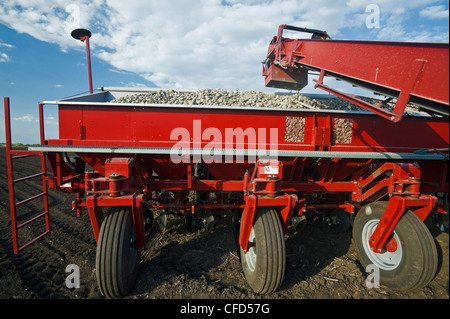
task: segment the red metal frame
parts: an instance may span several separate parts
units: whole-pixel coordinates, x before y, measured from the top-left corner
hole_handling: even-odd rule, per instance
[[[103,217],[101,207],[122,206],[128,206],[132,208],[133,220],[136,232],[137,249],[142,249],[145,244],[145,235],[143,217],[143,195],[138,195],[134,194],[132,195],[128,195],[116,197],[117,196],[99,195],[95,195],[87,197],[85,203],[79,203],[79,207],[86,207],[88,211],[96,242],[97,242]]]
[[[191,155],[189,163],[172,164],[169,155],[91,153],[81,152],[76,155],[97,170],[92,173],[81,173],[74,171],[64,163],[62,152],[48,152],[16,151],[21,155],[39,155],[48,159],[53,177],[45,177],[51,188],[78,194],[72,206],[79,216],[84,206],[88,211],[94,235],[97,241],[103,217],[102,206],[131,206],[140,249],[145,245],[145,234],[143,222],[143,210],[147,207],[193,212],[201,210],[243,210],[239,243],[246,252],[250,232],[257,207],[268,206],[277,208],[282,226],[285,232],[293,214],[303,215],[309,210],[341,208],[352,214],[366,202],[389,196],[390,202],[385,214],[386,227],[378,229],[373,236],[372,248],[377,251],[388,241],[391,250],[393,246],[389,236],[403,210],[407,208],[413,211],[423,220],[436,203],[435,197],[422,194],[422,185],[430,192],[448,192],[448,178],[439,173],[448,171],[448,161],[414,160],[410,162],[402,160],[350,158],[280,157],[275,161],[259,160],[241,163],[203,163],[204,167],[221,178],[209,179],[204,176],[194,176],[194,156]],[[418,149],[448,148],[448,122],[442,119],[406,117],[399,123],[379,125],[376,117],[366,114],[345,113],[343,117],[352,121],[353,138],[350,144],[335,144],[332,139],[335,118],[343,118],[341,113],[318,114],[311,112],[274,112],[258,110],[252,112],[235,110],[227,113],[231,122],[219,122],[219,131],[224,132],[230,123],[246,128],[255,125],[269,125],[284,133],[278,134],[277,141],[287,150],[325,152],[356,150],[355,155],[363,151],[402,151],[412,153]],[[223,110],[173,108],[167,109],[143,109],[137,112],[134,107],[111,105],[116,112],[105,112],[103,107],[93,113],[88,106],[59,105],[61,134],[72,134],[66,127],[74,127],[74,121],[86,135],[72,135],[72,139],[46,140],[43,134],[43,104],[39,104],[40,116],[41,144],[45,146],[103,146],[114,145],[118,140],[99,140],[98,134],[103,134],[102,130],[109,131],[109,123],[113,124],[114,130],[124,134],[120,142],[127,147],[162,145],[169,146],[177,142],[170,139],[170,134],[165,135],[164,130],[158,135],[158,140],[152,140],[152,135],[144,136],[138,141],[124,141],[138,130],[137,118],[150,121],[159,129],[157,122],[168,117],[174,120],[173,124],[189,126],[195,118],[205,119],[205,124],[223,117]],[[288,116],[297,116],[305,119],[305,134],[303,142],[285,143],[285,121]],[[191,190],[201,192],[213,192],[218,194],[215,201],[200,203],[187,203],[181,199]],[[416,140],[396,134],[396,130],[427,132],[428,139],[419,136]],[[174,199],[152,198],[153,191],[171,190],[177,194]],[[241,192],[243,198],[224,201],[222,193]],[[100,110],[105,114],[103,124],[94,120]],[[319,202],[310,202],[310,196],[321,193]],[[9,120],[9,99],[7,109],[5,101],[5,115]],[[273,169],[266,172],[265,165],[269,165]],[[77,115],[82,110],[82,122]],[[48,207],[43,215],[48,219]],[[150,113],[152,120],[146,118],[146,113]],[[10,207],[14,219],[14,205]],[[9,133],[11,128],[7,122],[6,128]],[[154,170],[159,176],[150,176]],[[125,119],[120,123],[116,116]],[[310,168],[314,167],[315,173],[311,174]],[[17,239],[15,231],[12,236]],[[258,121],[258,117],[266,119]],[[333,196],[329,193],[343,196]]]
[[[144,206],[192,212],[203,210],[243,210],[239,243],[245,251],[256,208],[262,206],[277,207],[284,231],[293,214],[305,214],[308,210],[341,208],[352,214],[365,202],[391,196],[416,196],[407,201],[406,205],[424,219],[435,203],[423,194],[422,186],[429,192],[448,192],[448,180],[441,173],[448,170],[448,161],[415,159],[410,161],[400,160],[356,158],[364,152],[380,153],[397,152],[411,154],[420,149],[448,149],[448,120],[429,117],[404,117],[400,123],[380,123],[378,118],[369,114],[349,113],[333,113],[256,110],[227,110],[204,108],[140,108],[124,105],[59,104],[60,140],[40,140],[43,146],[83,147],[76,155],[94,168],[96,172],[83,174],[74,171],[64,163],[62,152],[46,152],[53,176],[48,178],[50,186],[59,190],[76,193],[78,198],[73,202],[73,209],[79,216],[83,207],[88,209],[95,239],[98,235],[103,215],[101,207],[119,205],[130,206],[137,221],[136,232],[139,238],[139,248],[145,243],[144,229],[141,222]],[[265,128],[264,148],[269,150],[274,142],[281,151],[321,152],[322,156],[328,152],[348,152],[350,158],[330,158],[279,156],[278,161],[269,163],[262,160],[224,163],[201,163],[213,175],[213,179],[194,176],[194,155],[185,163],[173,164],[168,154],[128,154],[96,153],[88,152],[90,147],[164,147],[169,148],[180,142],[170,139],[170,129],[184,126],[190,135],[199,134],[193,123],[199,119],[203,128],[215,126],[224,137],[228,127],[254,127]],[[219,199],[209,203],[187,203],[181,199],[190,191],[223,193],[236,192],[243,194],[243,198],[225,202]],[[300,142],[285,142],[287,117],[304,119],[304,137]],[[338,119],[351,120],[352,138],[348,143],[337,143],[332,136]],[[386,242],[385,234],[395,227],[396,209],[392,209],[393,213],[386,213],[392,225],[375,236],[376,250]],[[152,192],[165,190],[178,193],[176,199],[152,198]],[[275,173],[265,174],[264,165],[273,165]],[[311,203],[308,198],[321,193],[322,200]],[[270,139],[270,127],[277,130],[276,140]],[[232,147],[246,147],[235,140]],[[203,148],[210,142],[202,140],[199,146]],[[411,140],[416,131],[424,133]],[[224,139],[220,147],[230,147]],[[171,126],[166,125],[166,118],[171,118]],[[344,196],[330,197],[330,192]],[[150,176],[153,170],[158,176]],[[313,166],[316,173],[310,173]],[[406,134],[397,134],[398,130]],[[425,198],[428,204],[423,206]]]
[[[411,153],[419,149],[448,148],[448,123],[447,119],[428,117],[405,117],[401,122],[395,123],[385,122],[381,123],[368,114],[346,113],[324,113],[309,111],[302,112],[290,111],[273,111],[265,109],[245,110],[235,110],[204,108],[137,108],[133,106],[116,105],[107,103],[103,105],[89,104],[74,105],[61,103],[59,107],[59,139],[47,141],[48,145],[63,146],[110,146],[114,148],[120,147],[171,148],[178,142],[180,146],[192,147],[192,142],[185,144],[170,139],[172,130],[177,127],[184,128],[191,138],[212,127],[216,128],[221,132],[222,140],[217,146],[222,149],[248,149],[247,145],[228,144],[225,139],[227,128],[265,128],[265,142],[260,145],[269,151],[274,143],[278,150],[297,151],[308,151],[365,152],[390,152]],[[286,117],[304,119],[304,141],[290,142],[285,141],[286,127]],[[337,119],[347,119],[352,122],[353,130],[350,143],[337,143],[333,141],[333,130]],[[167,168],[167,161],[162,161],[160,166],[156,161],[163,158],[154,155],[151,166],[157,166],[163,169]],[[201,140],[199,148],[205,148],[211,140],[205,138]],[[194,129],[193,121],[200,121],[201,126],[198,134]],[[275,135],[270,132],[271,127],[277,131],[276,141],[270,142]],[[178,164],[179,169],[185,174],[184,165]],[[167,118],[170,118],[171,125],[167,125]],[[220,170],[224,168],[221,164],[217,164]],[[423,134],[416,134],[419,130]]]
[[[295,88],[295,82],[299,85],[296,89],[301,89],[306,85],[304,79],[299,80],[300,74],[306,74],[308,69],[320,72],[316,87],[338,96],[394,122],[398,122],[402,118],[404,110],[409,101],[423,106],[429,111],[449,115],[449,51],[448,44],[426,43],[413,43],[335,40],[300,39],[296,40],[282,37],[283,30],[294,28],[286,25],[280,25],[277,36],[271,42],[263,69],[266,86],[284,87],[284,82]],[[387,111],[377,104],[370,104],[354,96],[339,91],[323,84],[323,79],[325,75],[334,77],[388,96],[398,99],[393,111]]]
[[[385,246],[388,251],[395,251],[397,246],[394,239],[391,235],[398,221],[406,209],[410,209],[423,220],[424,220],[434,206],[437,200],[436,196],[424,195],[417,198],[410,198],[402,196],[392,196],[389,200],[388,205],[377,227],[369,240],[369,244],[374,252],[381,252]]]

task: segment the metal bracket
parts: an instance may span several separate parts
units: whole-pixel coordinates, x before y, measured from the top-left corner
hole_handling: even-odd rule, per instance
[[[428,195],[423,195],[418,198],[414,198],[401,196],[392,196],[389,201],[385,211],[382,216],[374,232],[369,240],[369,245],[374,252],[378,253],[382,252],[384,246],[389,252],[392,244],[390,239],[392,232],[403,213],[407,208],[411,210],[423,221],[427,216],[437,201],[436,197]]]
[[[411,92],[413,92],[427,61],[418,59],[411,65],[410,71],[401,89],[396,103],[392,112],[382,109],[380,103],[371,104],[360,99],[353,95],[342,92],[323,84],[323,79],[325,75],[325,69],[320,71],[319,79],[313,79],[316,83],[315,88],[319,88],[337,96],[352,103],[375,113],[376,114],[393,122],[397,122],[401,120],[405,109],[409,101]]]

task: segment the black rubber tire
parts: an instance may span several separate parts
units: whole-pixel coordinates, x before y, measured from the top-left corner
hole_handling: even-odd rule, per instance
[[[138,266],[139,252],[136,247],[136,236],[131,211],[131,207],[111,207],[102,224],[99,234],[96,256],[96,272],[98,285],[101,293],[108,298],[115,298],[122,297],[128,294],[135,282]]]
[[[433,238],[426,226],[412,211],[407,210],[402,215],[394,229],[394,233],[401,242],[396,244],[401,246],[401,256],[395,268],[386,270],[380,267],[380,284],[398,291],[408,291],[423,288],[433,279],[436,273],[438,264],[438,258],[437,249]],[[375,202],[364,206],[357,214],[353,226],[353,240],[361,263],[364,268],[371,264],[375,264],[374,260],[368,254],[363,244],[363,230],[365,225],[380,219],[387,206],[387,202]]]
[[[255,238],[255,248],[256,262],[252,268],[247,261],[248,257],[240,247],[240,251],[241,263],[246,280],[255,293],[262,294],[273,293],[280,287],[284,278],[286,259],[286,255],[284,235],[279,217],[277,211],[270,207],[261,207],[256,210],[252,227]],[[247,254],[252,253],[249,246]]]

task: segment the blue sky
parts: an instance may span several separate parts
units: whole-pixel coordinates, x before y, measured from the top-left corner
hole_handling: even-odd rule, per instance
[[[87,72],[85,44],[72,38],[69,31],[81,27],[89,29],[93,34],[91,38],[91,57],[94,88],[105,86],[144,86],[170,88],[218,88],[238,90],[266,90],[261,72],[261,62],[265,56],[268,44],[280,24],[289,24],[326,30],[335,39],[434,42],[449,42],[449,2],[440,0],[381,0],[377,1],[359,0],[317,0],[313,1],[275,0],[222,1],[216,0],[183,1],[95,0],[70,1],[65,0],[3,0],[0,4],[0,95],[10,97],[13,134],[13,142],[38,143],[38,102],[62,98],[89,91]],[[49,105],[45,110],[47,137],[57,138],[57,108]],[[1,111],[0,142],[5,142],[3,105]],[[309,85],[306,91],[315,92]]]

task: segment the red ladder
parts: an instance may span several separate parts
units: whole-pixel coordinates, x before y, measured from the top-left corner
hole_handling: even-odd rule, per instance
[[[11,221],[14,254],[18,254],[22,250],[38,240],[50,232],[48,196],[48,188],[46,174],[46,158],[44,152],[36,152],[25,150],[12,150],[11,143],[10,101],[8,97],[4,97],[4,102],[6,146],[7,167],[9,194]],[[29,157],[32,156],[41,156],[41,172],[20,178],[14,179],[13,160],[23,158]],[[15,189],[14,185],[20,182],[38,177],[42,176],[42,183],[43,191],[38,194],[17,202],[16,203]],[[44,212],[37,215],[19,224],[17,222],[17,206],[18,206],[42,197],[43,198],[44,204]],[[45,221],[45,231],[26,243],[20,246],[19,241],[18,230],[23,227],[42,217],[44,217]],[[40,130],[41,144],[44,144],[43,109],[43,105],[39,104]]]

